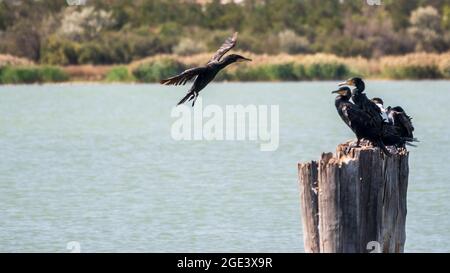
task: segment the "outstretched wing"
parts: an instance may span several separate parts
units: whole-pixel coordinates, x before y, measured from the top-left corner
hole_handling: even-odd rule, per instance
[[[201,73],[207,69],[204,67],[195,67],[197,68],[192,68],[186,70],[180,74],[160,81],[161,84],[168,85],[183,85],[197,76]]]
[[[219,61],[223,55],[227,53],[230,50],[236,45],[237,37],[238,32],[235,32],[232,37],[227,38],[220,48],[218,49],[214,55],[209,61],[208,63],[214,62],[215,61]]]
[[[395,125],[403,127],[403,128],[405,131],[406,135],[402,137],[408,137],[412,138],[413,136],[414,127],[413,126],[411,120],[411,118],[403,112],[395,112],[394,110],[394,119]]]

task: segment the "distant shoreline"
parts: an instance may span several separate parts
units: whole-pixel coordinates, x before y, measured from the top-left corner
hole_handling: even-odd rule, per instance
[[[161,85],[156,82],[139,82],[135,81],[129,82],[121,81],[64,81],[62,82],[44,82],[22,83],[0,83],[0,87],[17,86],[41,86],[48,85],[52,86],[61,85],[63,86],[68,85]],[[335,80],[309,80],[287,81],[230,81],[226,80],[222,81],[214,81],[210,84],[254,84],[258,83],[263,84],[277,84],[292,83],[325,82],[336,83],[341,81],[343,79],[337,79]],[[450,79],[387,79],[373,78],[369,78],[365,81],[372,82],[427,82],[425,81],[434,82],[450,82]],[[188,82],[185,86],[189,86]]]
[[[377,59],[367,59],[360,57],[352,57],[346,58],[328,54],[298,55],[258,55],[246,52],[246,56],[250,56],[254,61],[248,64],[235,64],[218,74],[216,78],[216,82],[286,82],[309,81],[328,81],[341,80],[351,76],[359,76],[371,80],[450,80],[450,52],[441,54],[425,53],[418,53],[401,56],[388,56]],[[81,65],[63,66],[39,65],[13,57],[15,62],[6,60],[0,63],[0,84],[65,83],[81,82],[90,83],[155,83],[164,78],[172,76],[188,68],[205,64],[211,55],[206,53],[192,56],[162,55],[150,57],[127,64],[109,65]]]

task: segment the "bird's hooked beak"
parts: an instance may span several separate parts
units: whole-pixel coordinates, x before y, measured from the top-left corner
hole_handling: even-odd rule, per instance
[[[350,80],[347,80],[338,84],[338,86],[345,86],[343,85],[355,86],[355,84],[353,80],[349,79]]]
[[[333,91],[330,93],[334,94],[345,95],[347,91],[342,89],[340,89],[338,90]]]
[[[248,62],[252,61],[252,59],[244,57],[242,57],[238,59],[237,62],[241,62],[250,61]]]

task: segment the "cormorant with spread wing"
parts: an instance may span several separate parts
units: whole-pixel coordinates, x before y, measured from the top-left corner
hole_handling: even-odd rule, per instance
[[[393,125],[394,125],[399,128],[398,130],[401,136],[407,138],[413,139],[414,138],[413,134],[414,128],[412,124],[412,118],[406,114],[402,107],[398,106],[392,108],[388,106],[388,117],[393,120]]]
[[[183,85],[195,78],[195,81],[185,97],[183,97],[177,105],[179,105],[189,100],[189,101],[193,100],[192,105],[193,107],[200,91],[208,85],[215,77],[220,70],[233,63],[245,61],[250,61],[252,60],[236,54],[232,54],[222,57],[236,45],[237,37],[237,31],[233,36],[228,38],[209,61],[206,65],[189,69],[176,76],[160,81],[161,84],[170,85]]]
[[[382,113],[385,113],[386,118],[384,126],[385,128],[383,134],[383,142],[387,145],[394,145],[398,147],[404,147],[406,144],[414,146],[409,142],[418,141],[413,135],[414,128],[411,122],[412,118],[406,114],[402,107],[398,106],[394,107],[390,107],[384,108],[384,104],[382,99],[378,98],[373,98],[372,101],[374,101],[380,109]]]

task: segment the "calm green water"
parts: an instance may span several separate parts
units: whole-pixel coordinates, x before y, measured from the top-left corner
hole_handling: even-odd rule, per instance
[[[79,241],[82,252],[156,251],[169,252],[230,251],[303,252],[297,180],[297,162],[318,158],[322,151],[333,151],[336,145],[352,136],[335,112],[331,90],[335,90],[335,82],[310,82],[306,83],[282,83],[212,84],[203,93],[203,104],[275,104],[280,106],[280,148],[274,152],[260,152],[258,143],[229,141],[174,141],[169,134],[173,120],[170,116],[171,107],[184,95],[186,87],[173,88],[156,85],[83,85],[0,86],[0,251],[22,252],[26,251],[67,252],[66,245],[69,241]],[[380,96],[390,105],[402,104],[414,118],[417,137],[421,139],[420,148],[411,148],[411,166],[408,199],[407,238],[406,251],[450,252],[450,170],[448,166],[449,150],[450,82],[441,81],[401,82],[367,82],[370,96]]]

